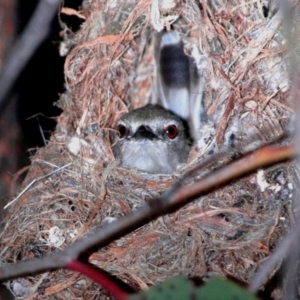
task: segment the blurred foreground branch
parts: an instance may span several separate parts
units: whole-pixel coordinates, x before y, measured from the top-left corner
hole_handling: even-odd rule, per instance
[[[0,113],[2,112],[6,97],[22,71],[39,46],[46,38],[51,27],[51,23],[58,8],[60,0],[40,0],[28,24],[15,44],[4,66],[0,75]]]

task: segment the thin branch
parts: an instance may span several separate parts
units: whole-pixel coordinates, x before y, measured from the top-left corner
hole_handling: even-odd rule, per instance
[[[61,167],[58,167],[53,171],[45,175],[39,176],[41,177],[36,178],[29,183],[21,192],[22,193],[19,193],[17,197],[16,197],[4,206],[4,209],[6,209],[20,198],[33,184],[56,173],[61,171],[72,164],[71,162]]]
[[[55,13],[57,13],[60,0],[40,0],[28,24],[15,44],[4,66],[0,75],[0,106],[2,109],[5,100],[12,87],[27,63],[40,45],[46,38],[50,30],[52,20],[53,20]]]
[[[99,284],[100,286],[106,290],[111,293],[114,298],[120,300],[128,300],[127,293],[123,290],[115,283],[104,274],[101,273],[100,270],[97,270],[89,264],[81,263],[81,262],[77,260],[73,260],[67,264],[66,268],[70,270],[78,272],[85,275],[90,278],[95,282]]]
[[[300,236],[299,228],[296,227],[284,237],[279,245],[278,245],[273,253],[263,265],[259,271],[255,274],[248,288],[251,293],[256,293],[265,282],[268,278],[268,277],[272,272],[275,268],[277,264],[281,262],[286,257],[297,242]]]

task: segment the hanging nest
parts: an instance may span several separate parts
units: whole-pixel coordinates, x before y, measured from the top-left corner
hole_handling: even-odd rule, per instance
[[[86,19],[79,32],[75,34],[65,28],[61,51],[69,51],[65,65],[66,91],[56,103],[64,111],[57,119],[57,127],[46,147],[39,149],[32,159],[32,165],[23,184],[23,189],[34,182],[9,208],[1,238],[1,262],[6,264],[38,257],[64,248],[93,231],[139,207],[170,188],[185,170],[223,149],[228,149],[228,157],[216,157],[214,163],[201,171],[199,176],[210,171],[236,154],[254,148],[279,136],[285,131],[293,111],[293,103],[290,94],[287,53],[282,32],[281,16],[274,8],[263,6],[262,1],[241,2],[237,0],[203,1],[118,1],[89,0],[84,2],[81,13]],[[286,212],[286,205],[290,202],[293,185],[293,164],[285,163],[248,176],[197,200],[175,212],[155,220],[132,233],[91,254],[90,262],[114,275],[138,291],[176,275],[203,278],[214,275],[232,276],[247,283],[290,226],[290,217]],[[183,39],[188,54],[194,44],[207,59],[207,66],[203,75],[206,79],[205,102],[207,122],[202,129],[202,138],[193,149],[187,164],[173,175],[150,174],[119,168],[111,149],[111,134],[116,120],[127,111],[144,105],[150,101],[155,74],[155,38],[157,31],[172,23]],[[13,280],[9,284],[16,296],[49,299],[106,299],[107,293],[85,277],[65,270]]]

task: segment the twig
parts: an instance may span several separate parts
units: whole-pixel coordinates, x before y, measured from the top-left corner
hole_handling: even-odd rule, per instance
[[[48,145],[47,144],[47,142],[42,128],[38,117],[37,115],[36,119],[38,126],[41,136],[41,137],[43,141],[44,146]]]
[[[235,101],[234,103],[235,97],[235,93],[233,92],[230,96],[227,106],[224,113],[223,114],[221,120],[220,120],[216,135],[216,140],[218,145],[222,144],[224,141],[224,137],[225,131],[228,125],[229,120],[231,115],[231,113],[234,107]]]
[[[89,264],[85,264],[80,262],[77,260],[73,260],[67,264],[66,268],[70,270],[78,272],[85,275],[90,278],[95,282],[99,284],[103,288],[111,293],[113,297],[119,300],[124,300],[128,299],[127,294],[124,290],[123,290],[116,284],[104,274],[103,274],[98,270],[97,270]]]
[[[57,12],[60,0],[40,0],[27,26],[15,44],[7,61],[3,67],[2,72],[0,75],[0,107],[2,108],[7,95],[26,64],[39,46],[47,36],[49,32],[52,20],[56,12]]]
[[[276,248],[272,255],[268,259],[257,273],[256,273],[249,286],[248,289],[251,293],[256,293],[259,289],[264,283],[268,276],[275,268],[278,263],[284,259],[293,247],[298,240],[300,236],[299,228],[295,227],[290,233],[283,238],[281,242]]]
[[[71,162],[61,167],[59,167],[53,171],[47,174],[34,179],[24,188],[20,194],[7,204],[4,207],[4,209],[8,208],[11,205],[21,197],[32,185],[38,181],[50,176],[64,169],[72,164]]]

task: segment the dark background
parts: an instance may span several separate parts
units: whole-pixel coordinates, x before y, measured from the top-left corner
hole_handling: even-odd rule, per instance
[[[58,16],[56,16],[52,23],[52,27],[49,35],[33,56],[19,78],[15,86],[14,91],[17,95],[17,117],[21,130],[21,148],[20,167],[30,163],[28,156],[34,152],[34,148],[44,146],[44,142],[39,129],[39,123],[43,131],[47,141],[55,128],[56,122],[51,117],[58,116],[62,111],[53,104],[58,100],[60,94],[64,92],[64,79],[63,68],[65,57],[60,57],[58,50],[61,39],[60,34],[61,28],[59,24]],[[18,33],[22,32],[35,8],[38,1],[34,0],[29,0],[25,1],[19,0],[17,11],[17,25]],[[59,17],[65,23],[75,32],[79,29],[82,21],[75,17],[62,15]],[[70,0],[64,2],[64,6],[76,9],[80,8],[82,0]],[[38,118],[29,119],[38,114]],[[27,150],[32,148],[32,152]]]

